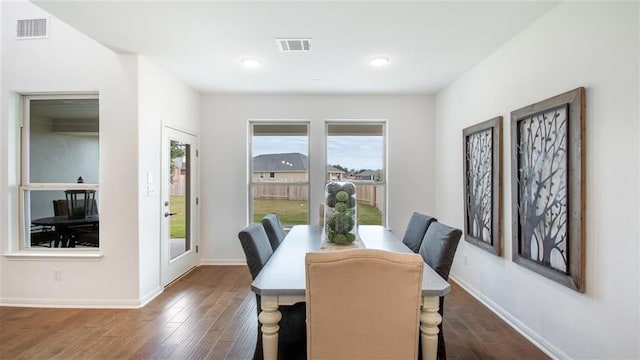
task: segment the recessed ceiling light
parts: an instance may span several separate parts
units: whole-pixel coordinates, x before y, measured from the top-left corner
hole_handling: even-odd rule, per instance
[[[389,58],[384,56],[377,56],[370,59],[370,64],[377,67],[387,65],[389,62]]]
[[[244,58],[240,60],[243,65],[244,66],[248,68],[256,68],[260,66],[261,64],[258,59],[252,58]]]

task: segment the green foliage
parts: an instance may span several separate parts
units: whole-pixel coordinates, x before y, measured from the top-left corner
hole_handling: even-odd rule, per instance
[[[170,146],[170,151],[171,159],[182,157],[186,154],[186,144],[182,143],[172,140]]]
[[[356,193],[356,189],[354,184],[349,182],[342,186],[342,190],[346,192],[350,195],[354,195]]]
[[[341,192],[341,186],[333,181],[326,186],[326,191],[329,196],[336,196],[336,195],[340,190]]]
[[[339,191],[336,195],[336,200],[340,202],[345,202],[348,200],[349,196],[349,195],[347,192],[343,191]]]
[[[334,243],[343,244],[347,243],[347,236],[344,234],[336,234],[333,238],[332,240]]]
[[[341,234],[345,234],[352,230],[354,226],[353,213],[341,213],[337,212],[328,219],[327,226],[330,230],[336,233]]]
[[[337,202],[336,197],[335,195],[332,195],[328,194],[325,200],[325,204],[329,207],[335,207]]]

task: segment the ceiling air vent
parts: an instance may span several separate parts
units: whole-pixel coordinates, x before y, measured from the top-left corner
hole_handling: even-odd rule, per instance
[[[49,34],[49,29],[48,24],[49,22],[47,18],[42,18],[38,19],[19,19],[17,22],[17,28],[16,39],[37,39],[48,38]]]
[[[279,49],[282,52],[309,52],[311,49],[311,38],[299,38],[285,39],[279,38],[275,39]]]

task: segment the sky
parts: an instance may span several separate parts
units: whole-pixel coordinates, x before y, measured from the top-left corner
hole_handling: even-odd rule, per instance
[[[373,170],[382,169],[383,155],[383,136],[329,136],[327,139],[327,162],[332,165],[338,165],[352,169],[371,169]],[[297,152],[308,155],[308,138],[304,136],[253,136],[252,145],[253,156],[272,153],[282,153]]]

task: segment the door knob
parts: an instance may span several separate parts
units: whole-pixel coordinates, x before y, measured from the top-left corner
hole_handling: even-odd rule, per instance
[[[166,217],[172,216],[177,214],[178,213],[173,213],[165,212],[164,215]]]

